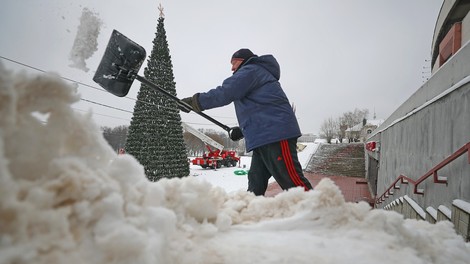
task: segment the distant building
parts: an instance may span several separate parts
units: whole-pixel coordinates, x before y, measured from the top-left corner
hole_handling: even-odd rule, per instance
[[[311,134],[303,134],[301,135],[303,136],[299,137],[298,142],[315,142],[315,141],[318,137],[317,135],[313,134],[309,133]]]
[[[379,126],[385,121],[382,119],[375,119],[371,120],[363,119],[363,122],[356,125],[350,128],[346,129],[346,138],[348,138],[350,142],[365,142],[366,138]]]

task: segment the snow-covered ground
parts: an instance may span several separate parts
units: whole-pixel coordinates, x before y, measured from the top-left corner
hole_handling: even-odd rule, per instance
[[[231,192],[241,190],[247,190],[248,182],[246,174],[242,175],[236,175],[234,171],[241,170],[248,171],[250,167],[251,161],[251,156],[242,156],[238,167],[223,167],[219,169],[215,170],[211,169],[204,169],[197,165],[190,165],[190,176],[194,176],[198,179],[206,181],[215,186],[223,188],[227,192]],[[306,146],[302,151],[298,152],[298,159],[304,169],[307,166],[310,159],[317,149],[319,145],[318,143],[298,143]],[[271,177],[270,182],[272,182],[275,180]]]
[[[89,115],[82,116],[70,107],[78,98],[73,88],[55,76],[18,76],[6,72],[0,63],[0,264],[13,263],[202,263],[362,263],[366,264],[387,263],[443,263],[464,264],[470,259],[470,245],[455,233],[450,222],[444,221],[434,224],[423,221],[406,220],[399,214],[382,210],[372,210],[367,203],[346,203],[340,191],[331,180],[323,179],[313,191],[306,192],[298,188],[283,192],[273,197],[257,197],[243,190],[226,192],[228,187],[221,188],[200,179],[209,177],[229,183],[232,179],[229,170],[219,169],[218,174],[200,173],[200,176],[161,180],[157,182],[149,182],[145,177],[143,168],[131,155],[117,155],[109,146]],[[238,182],[233,189],[245,189]],[[44,123],[37,119],[37,115],[48,120]]]

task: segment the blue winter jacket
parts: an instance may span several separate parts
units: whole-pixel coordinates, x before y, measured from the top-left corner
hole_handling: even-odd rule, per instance
[[[280,74],[280,68],[278,63],[272,55],[266,55],[258,57],[253,57],[248,60],[230,77],[223,81],[222,85],[205,93],[200,93],[198,99],[202,111],[222,106],[234,102],[238,123],[244,134],[247,151],[250,151],[258,147],[268,144],[291,138],[296,138],[301,136],[300,129],[294,113],[286,95],[282,89],[279,82]]]

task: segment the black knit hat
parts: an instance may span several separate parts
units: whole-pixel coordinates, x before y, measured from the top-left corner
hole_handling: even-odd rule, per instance
[[[236,59],[234,58],[245,60],[249,59],[249,58],[257,56],[258,55],[253,54],[253,52],[251,50],[244,48],[237,51],[232,55],[232,59]]]

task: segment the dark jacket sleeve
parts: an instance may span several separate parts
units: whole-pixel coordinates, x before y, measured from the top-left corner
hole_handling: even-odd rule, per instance
[[[202,110],[205,110],[223,106],[230,104],[230,103],[243,98],[259,85],[260,80],[259,76],[255,71],[254,66],[248,65],[239,70],[233,75],[223,81],[222,85],[215,88],[207,92],[199,94],[199,102]]]

